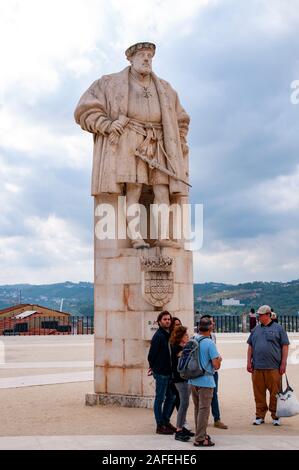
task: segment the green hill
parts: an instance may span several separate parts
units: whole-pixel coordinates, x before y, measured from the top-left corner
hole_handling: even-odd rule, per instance
[[[296,314],[299,310],[299,279],[285,283],[275,282],[254,282],[235,285],[220,283],[206,283],[194,285],[195,310],[199,310],[201,313],[220,314],[230,313],[237,314],[247,311],[252,307],[257,308],[263,304],[269,304],[279,314]],[[65,282],[55,284],[39,285],[21,284],[0,286],[0,309],[19,303],[35,303],[59,310],[63,298],[63,310],[74,315],[93,315],[93,284],[88,282]],[[233,297],[239,300],[245,306],[222,306],[222,299]]]
[[[81,282],[77,283],[69,282],[55,284],[41,285],[21,284],[0,286],[0,309],[19,303],[34,303],[58,310],[60,310],[61,302],[63,298],[63,305],[62,310],[76,315],[93,315],[93,284],[88,282]]]
[[[278,314],[287,315],[297,314],[299,310],[299,279],[285,283],[277,282],[254,282],[235,285],[211,283],[199,284],[194,284],[195,309],[201,312],[212,313],[241,313],[248,310],[252,307],[256,309],[263,304],[270,305]],[[238,299],[243,306],[222,306],[222,299],[233,298]]]

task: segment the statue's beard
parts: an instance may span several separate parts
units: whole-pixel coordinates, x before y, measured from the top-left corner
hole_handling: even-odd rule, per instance
[[[150,65],[146,66],[147,65],[143,65],[137,68],[134,69],[139,73],[143,75],[148,75],[150,74],[152,70]]]

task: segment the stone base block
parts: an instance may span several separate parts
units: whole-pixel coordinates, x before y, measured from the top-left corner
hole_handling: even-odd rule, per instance
[[[146,408],[151,409],[153,408],[154,398],[152,397],[137,396],[127,395],[109,394],[87,393],[85,397],[85,403],[87,406],[104,405],[116,405],[124,407],[135,408]]]

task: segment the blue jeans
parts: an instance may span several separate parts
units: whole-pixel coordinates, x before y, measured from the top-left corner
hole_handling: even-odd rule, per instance
[[[175,400],[175,396],[173,392],[171,387],[170,376],[161,375],[159,374],[153,373],[154,378],[156,382],[156,392],[154,404],[154,413],[157,426],[165,425],[165,424],[169,423],[170,419],[173,409],[173,404]]]
[[[220,420],[220,412],[218,398],[218,372],[215,372],[214,374],[214,378],[216,387],[214,388],[212,400],[211,404],[212,414],[215,422]]]

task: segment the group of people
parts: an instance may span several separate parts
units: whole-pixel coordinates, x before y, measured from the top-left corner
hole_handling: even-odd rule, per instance
[[[174,435],[176,440],[187,442],[194,436],[194,446],[201,447],[210,447],[216,445],[207,433],[210,408],[214,419],[214,426],[221,429],[229,428],[220,420],[220,410],[218,396],[218,371],[221,367],[222,359],[216,345],[215,325],[213,317],[209,315],[203,315],[200,319],[197,333],[192,337],[199,342],[198,353],[198,359],[204,371],[203,375],[187,380],[182,377],[178,371],[178,363],[183,350],[189,340],[188,330],[178,318],[174,317],[167,311],[163,311],[158,315],[157,322],[159,327],[152,339],[148,356],[149,366],[149,374],[153,375],[156,386],[154,406],[154,412],[156,423],[156,434]],[[247,369],[252,375],[252,380],[256,409],[256,414],[253,425],[263,425],[267,410],[271,413],[273,425],[278,426],[282,424],[276,414],[276,396],[281,386],[281,378],[286,370],[289,340],[284,328],[271,318],[271,308],[265,304],[257,310],[259,321],[256,327],[252,330],[248,339]],[[195,432],[191,431],[186,419],[191,394],[194,405]],[[177,408],[177,416],[176,427],[171,424],[170,419],[175,408]],[[269,407],[266,398],[267,389],[270,394]]]
[[[189,338],[188,330],[178,318],[173,318],[169,312],[163,311],[158,316],[157,321],[159,328],[152,338],[151,345],[148,356],[149,366],[156,383],[156,392],[154,406],[154,412],[157,426],[156,430],[157,434],[175,435],[175,439],[185,442],[189,441],[191,437],[195,436],[194,445],[203,446],[215,445],[206,432],[211,407],[214,420],[214,426],[223,429],[228,427],[220,420],[220,411],[218,399],[218,376],[217,371],[220,367],[222,359],[216,348],[216,338],[214,332],[214,321],[210,315],[205,315],[200,319],[197,338],[204,335],[205,339],[199,348],[200,363],[204,365],[205,375],[191,380],[184,380],[178,372],[178,361],[181,353]],[[186,421],[186,417],[189,404],[189,400],[191,393],[194,404],[195,433],[191,432]],[[177,418],[176,427],[171,424],[170,419],[176,405],[177,409]]]

